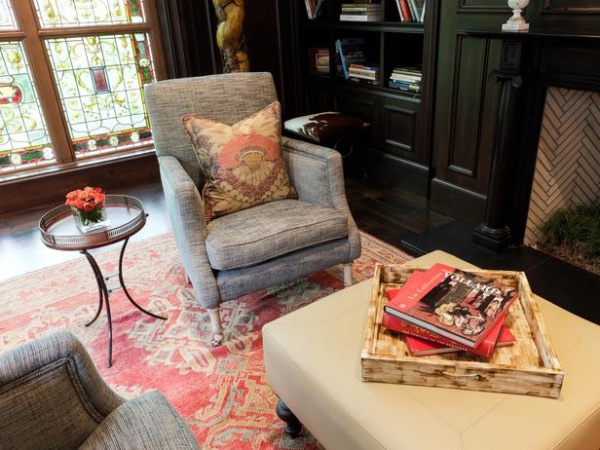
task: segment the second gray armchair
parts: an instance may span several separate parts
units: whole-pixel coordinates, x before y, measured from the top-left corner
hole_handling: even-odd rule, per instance
[[[153,137],[160,167],[161,179],[178,249],[188,277],[202,306],[209,311],[213,333],[213,345],[218,345],[224,340],[219,311],[221,303],[278,283],[290,281],[319,270],[339,264],[344,264],[344,280],[346,285],[352,284],[351,263],[361,252],[360,236],[346,201],[341,155],[334,150],[284,137],[282,148],[286,169],[298,198],[286,198],[261,204],[206,221],[205,205],[201,192],[206,180],[191,142],[182,125],[182,118],[188,114],[195,114],[212,121],[232,125],[262,110],[277,99],[274,82],[270,73],[233,73],[162,81],[146,86],[146,102],[151,122]]]

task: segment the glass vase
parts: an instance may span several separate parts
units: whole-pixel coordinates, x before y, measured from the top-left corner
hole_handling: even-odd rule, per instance
[[[104,202],[102,202],[97,204],[95,208],[87,212],[85,212],[75,207],[71,207],[76,225],[80,232],[86,233],[107,227],[109,224],[106,213],[106,208]]]

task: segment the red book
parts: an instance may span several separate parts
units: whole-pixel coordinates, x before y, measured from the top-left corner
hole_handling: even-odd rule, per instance
[[[477,347],[470,347],[462,346],[456,342],[406,322],[396,317],[384,312],[382,316],[382,326],[390,330],[398,332],[406,335],[428,340],[445,347],[452,347],[457,350],[463,350],[485,358],[489,358],[493,355],[499,339],[501,330],[504,326],[503,321],[498,322],[497,324],[480,343]]]
[[[427,339],[405,334],[403,337],[411,356],[426,356],[438,354],[453,353],[463,351],[457,348],[444,345]],[[496,344],[496,348],[509,346],[513,345],[515,338],[506,325],[502,325],[499,337]]]
[[[413,20],[409,5],[408,4],[408,0],[399,0],[401,12],[402,20],[404,22],[409,22]]]
[[[384,312],[419,328],[427,330],[434,335],[438,335],[448,341],[456,343],[460,348],[473,349],[477,347],[491,330],[504,319],[512,302],[518,297],[518,288],[485,277],[477,272],[464,271],[441,264],[437,264],[427,271],[414,273],[401,289],[392,289],[387,292],[388,301],[384,306]]]

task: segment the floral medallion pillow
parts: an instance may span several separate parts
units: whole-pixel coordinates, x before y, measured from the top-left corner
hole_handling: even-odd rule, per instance
[[[297,192],[291,184],[284,162],[281,149],[281,107],[279,102],[273,102],[269,106],[231,126],[189,114],[183,117],[182,123],[191,140],[197,157],[207,180],[202,191],[205,207],[205,213],[208,220],[264,203],[289,198],[297,198]]]

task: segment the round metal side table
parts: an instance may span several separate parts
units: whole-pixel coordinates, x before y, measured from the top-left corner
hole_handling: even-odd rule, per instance
[[[157,319],[163,320],[167,318],[155,314],[141,307],[132,297],[127,290],[123,277],[122,263],[126,247],[130,237],[142,229],[146,222],[146,215],[141,201],[134,197],[123,195],[107,195],[105,202],[107,217],[109,221],[106,227],[86,233],[82,233],[77,229],[71,208],[65,205],[58,206],[44,214],[38,223],[43,243],[48,247],[53,249],[71,251],[78,251],[84,255],[92,268],[97,282],[99,294],[99,302],[97,311],[91,321],[84,325],[89,326],[99,317],[104,305],[106,309],[109,339],[108,356],[108,366],[112,366],[112,322],[110,308],[109,296],[114,289],[108,289],[106,282],[112,276],[104,276],[95,259],[88,250],[109,245],[123,241],[118,264],[118,277],[120,285],[129,301],[141,312]]]

